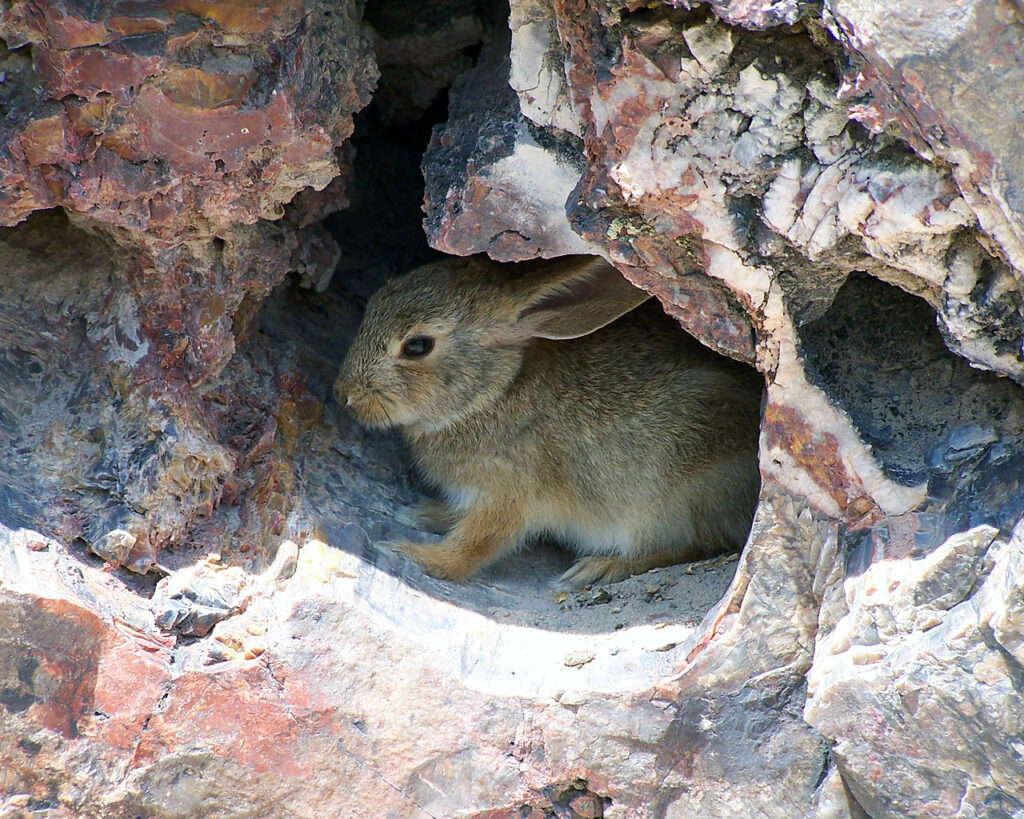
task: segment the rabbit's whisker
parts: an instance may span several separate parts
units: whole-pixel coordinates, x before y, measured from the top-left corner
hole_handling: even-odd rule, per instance
[[[388,421],[389,426],[394,426],[394,422],[389,413],[384,399],[381,393],[376,390],[371,390],[370,393]]]

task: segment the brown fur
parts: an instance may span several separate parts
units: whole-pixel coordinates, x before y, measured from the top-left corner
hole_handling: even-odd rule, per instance
[[[616,579],[667,563],[698,559],[741,544],[748,531],[758,489],[757,440],[762,381],[753,370],[713,354],[689,336],[653,302],[618,317],[645,299],[602,261],[574,259],[546,265],[502,265],[478,258],[448,260],[418,269],[376,293],[334,386],[336,396],[363,424],[400,427],[423,474],[440,489],[447,503],[423,510],[424,527],[448,532],[439,544],[403,544],[403,549],[433,575],[461,581],[532,535],[549,533],[585,555],[561,579],[569,586]],[[397,355],[404,338],[425,333],[437,339],[433,353],[421,360],[403,360]],[[568,340],[550,340],[594,329],[601,328]]]

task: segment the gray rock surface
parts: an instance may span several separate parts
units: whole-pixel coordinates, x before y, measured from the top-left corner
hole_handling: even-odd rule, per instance
[[[14,222],[51,203],[91,216],[36,213],[0,236],[0,817],[509,817],[1024,817],[1024,311],[1020,159],[1022,20],[1018,3],[933,5],[899,1],[613,3],[608,0],[512,0],[510,16],[457,0],[429,6],[382,1],[356,33],[361,7],[282,4],[253,17],[159,9],[160,49],[106,7],[9,5],[0,15],[0,66],[17,133],[0,159],[32,166],[31,185],[0,161],[0,201]],[[396,437],[357,428],[328,395],[365,298],[380,279],[430,251],[406,248],[408,233],[387,221],[418,158],[388,140],[414,125],[453,76],[448,113],[424,153],[426,235],[436,250],[514,260],[587,252],[604,255],[712,348],[755,365],[765,378],[759,509],[743,553],[565,595],[548,588],[570,558],[547,543],[509,557],[463,587],[429,578],[384,544],[411,535],[401,513],[425,493]],[[244,176],[204,177],[178,163],[162,196],[205,189],[192,211],[152,211],[160,231],[125,225],[147,195],[126,151],[116,164],[134,194],[119,212],[115,188],[75,187],[96,170],[84,141],[60,142],[79,99],[59,89],[100,76],[129,104],[127,77],[150,77],[155,53],[182,93],[190,51],[173,43],[213,33],[252,65],[255,93],[287,85],[297,113],[288,135],[333,124],[312,155],[269,145],[302,172],[273,167],[242,197],[213,197],[228,182],[249,190]],[[209,118],[250,115],[199,92],[229,93],[232,62],[207,62],[195,90]],[[285,62],[304,71],[278,76],[262,33],[282,29],[296,46]],[[383,70],[374,110],[357,123],[354,145],[341,146],[376,74],[368,42]],[[40,55],[85,66],[66,79],[46,70]],[[349,77],[342,106],[326,110],[336,91],[317,76]],[[332,219],[342,260],[317,220],[353,201]],[[219,228],[187,214],[222,214]],[[128,138],[115,117],[102,133]]]

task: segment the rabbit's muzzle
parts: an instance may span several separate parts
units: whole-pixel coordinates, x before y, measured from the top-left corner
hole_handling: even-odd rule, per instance
[[[390,427],[395,425],[393,414],[389,409],[382,395],[377,391],[369,387],[340,378],[334,384],[334,395],[339,404],[359,423],[367,427],[378,428]]]

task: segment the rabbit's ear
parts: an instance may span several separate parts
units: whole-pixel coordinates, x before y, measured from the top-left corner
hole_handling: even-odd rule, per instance
[[[524,295],[524,303],[515,322],[514,335],[518,338],[572,339],[592,333],[635,308],[648,299],[650,294],[633,286],[609,263],[599,257],[583,264],[557,265],[548,277]]]

